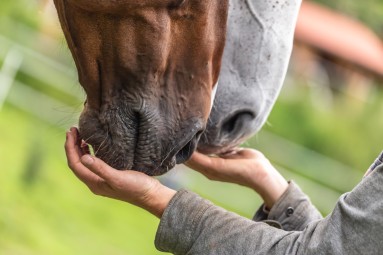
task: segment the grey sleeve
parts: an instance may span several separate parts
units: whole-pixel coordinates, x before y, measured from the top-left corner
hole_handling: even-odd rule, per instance
[[[277,202],[273,206],[270,211],[267,211],[263,204],[257,211],[253,218],[254,221],[262,221],[269,224],[269,225],[276,226],[284,230],[291,231],[298,230],[298,231],[302,230],[310,223],[314,221],[319,220],[323,218],[317,209],[311,202],[310,200],[294,182],[290,180],[288,188]]]
[[[255,222],[226,211],[190,192],[184,191],[177,193],[164,213],[158,229],[155,244],[158,250],[170,252],[177,254],[245,254],[300,254],[304,255],[333,254],[345,254],[349,255],[364,254],[380,254],[383,249],[382,235],[383,223],[383,166],[379,166],[376,170],[367,177],[351,192],[342,196],[337,203],[332,213],[324,219],[312,222],[303,231],[286,231],[275,228],[261,222]]]

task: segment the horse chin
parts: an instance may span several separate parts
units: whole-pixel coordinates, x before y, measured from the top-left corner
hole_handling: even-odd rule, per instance
[[[132,169],[135,171],[144,173],[149,176],[160,176],[165,174],[173,168],[175,167],[176,163],[175,159],[166,164],[164,164],[154,169],[152,167],[138,166],[133,165]],[[123,166],[130,165],[130,162],[126,162],[116,163],[111,162],[110,165],[117,170],[122,169],[131,169]],[[109,164],[106,158],[105,163]],[[123,171],[125,170],[121,170],[119,171]]]

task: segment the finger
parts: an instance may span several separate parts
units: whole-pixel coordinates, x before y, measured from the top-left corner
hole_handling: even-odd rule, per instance
[[[195,151],[189,161],[186,162],[186,165],[199,172],[204,173],[212,173],[223,170],[222,168],[225,168],[225,164],[224,159],[211,157],[205,155]]]
[[[76,127],[71,127],[70,129],[70,133],[71,133],[74,139],[75,143],[76,144],[80,144],[80,139],[81,141],[80,136],[78,130]]]
[[[74,139],[75,143],[75,148],[76,150],[80,156],[81,157],[84,153],[84,152],[81,147],[82,141],[82,140],[79,133],[78,129],[76,127],[72,127],[71,129],[70,127],[70,132],[72,135]]]
[[[66,133],[66,136],[65,149],[68,161],[68,163],[77,163],[81,161],[79,160],[81,155],[77,149],[76,147],[77,147],[75,134],[71,131]]]
[[[76,143],[80,143],[81,141],[80,135],[78,129],[75,127],[71,127],[70,130],[71,132],[74,136]]]
[[[232,153],[221,155],[219,156],[226,159],[259,159],[265,156],[260,152],[256,150],[252,149],[243,148],[239,148]]]
[[[65,149],[68,163],[68,165],[75,175],[88,186],[94,185],[94,183],[100,182],[101,180],[102,179],[88,169],[81,163],[80,159],[81,155],[76,148],[76,144],[75,139],[72,132],[68,132],[66,141],[65,145]]]
[[[81,163],[85,166],[95,174],[103,179],[107,182],[113,185],[114,183],[118,182],[119,178],[118,171],[105,163],[105,162],[100,159],[99,159],[88,154],[81,157]]]
[[[230,181],[235,181],[238,177],[243,175],[249,168],[248,161],[241,161],[237,159],[226,159],[215,157],[210,157],[197,152],[196,151],[186,165],[208,177],[209,179],[225,181],[232,180]]]
[[[243,148],[235,148],[235,149],[229,152],[230,153],[220,154],[219,156],[220,158],[229,159],[236,159],[243,158],[242,152]]]
[[[89,143],[88,145],[83,139],[81,142],[81,147],[83,155],[87,154],[91,154],[90,149]]]

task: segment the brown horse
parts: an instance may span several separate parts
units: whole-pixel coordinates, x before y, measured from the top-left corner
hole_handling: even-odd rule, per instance
[[[228,5],[228,0],[103,0],[54,0],[63,30],[78,70],[80,83],[88,96],[79,123],[80,133],[83,139],[93,146],[98,156],[117,169],[135,169],[151,175],[159,175],[171,169],[175,164],[184,162],[195,149],[199,138],[206,125],[210,113],[213,87],[218,80],[225,40]]]
[[[260,0],[231,0],[229,10],[227,1],[198,1],[194,0],[176,1],[145,1],[134,3],[130,0],[92,2],[88,0],[55,0],[62,25],[77,65],[81,83],[87,92],[88,98],[80,123],[81,133],[84,139],[95,147],[97,155],[118,169],[131,168],[155,175],[163,173],[174,165],[187,159],[194,150],[210,110],[210,105],[216,86],[224,43],[225,32],[227,36],[217,97],[204,134],[198,145],[199,151],[209,154],[226,153],[259,130],[267,118],[279,92],[285,75],[292,46],[293,32],[301,0],[264,1]],[[226,32],[226,18],[228,14],[228,26]]]

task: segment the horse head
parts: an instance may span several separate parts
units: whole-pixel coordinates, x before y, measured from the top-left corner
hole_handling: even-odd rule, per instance
[[[206,130],[202,136],[198,145],[198,150],[206,154],[223,154],[228,152],[258,131],[265,122],[280,91],[286,72],[291,52],[295,25],[301,1],[297,0],[268,1],[260,0],[231,0],[230,4],[225,51],[223,56],[221,73],[218,84],[218,90]]]
[[[200,136],[206,125],[211,108],[213,89],[218,80],[225,41],[228,6],[228,0],[98,0],[54,0],[62,27],[78,71],[80,84],[84,89],[87,96],[79,122],[80,134],[85,141],[93,146],[96,155],[117,169],[135,169],[151,175],[162,174],[172,168],[175,164],[185,162],[195,149]]]

